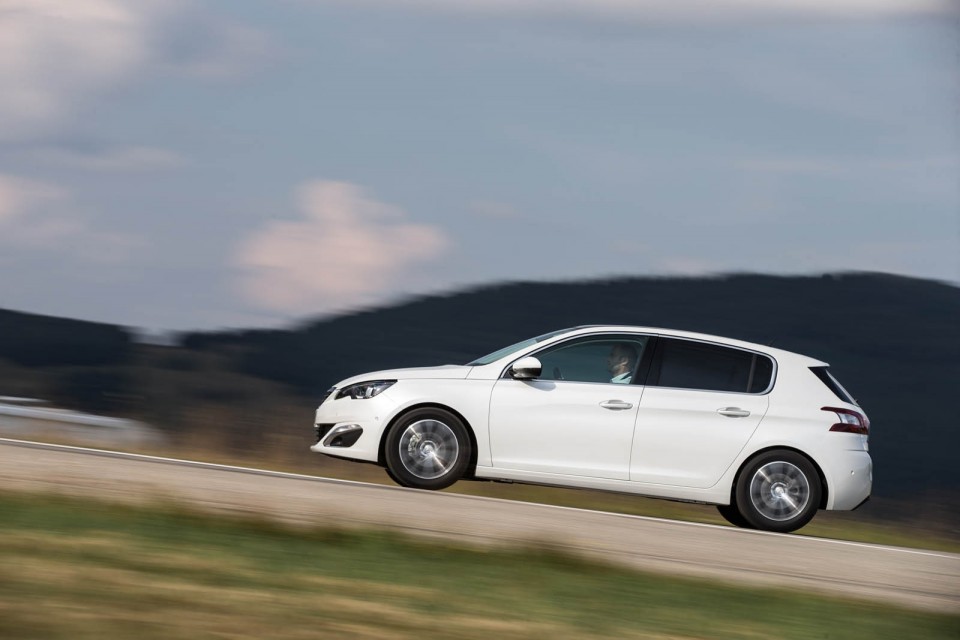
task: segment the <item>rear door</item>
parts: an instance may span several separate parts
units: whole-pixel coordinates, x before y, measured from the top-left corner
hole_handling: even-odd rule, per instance
[[[638,414],[631,461],[630,480],[639,482],[685,487],[706,488],[714,485],[736,458],[758,426],[768,408],[768,392],[773,380],[775,364],[767,355],[707,342],[660,336]]]

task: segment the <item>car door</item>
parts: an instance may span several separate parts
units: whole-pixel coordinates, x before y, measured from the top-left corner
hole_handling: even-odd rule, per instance
[[[492,463],[496,468],[566,475],[628,480],[631,445],[637,412],[644,389],[624,373],[614,374],[609,367],[615,353],[628,352],[631,360],[628,370],[634,373],[641,363],[649,337],[631,334],[604,334],[574,339],[532,354],[542,362],[542,375],[535,380],[514,380],[507,374],[496,382],[491,394],[489,425]]]
[[[705,488],[713,486],[730,466],[755,431],[768,408],[768,390],[773,380],[775,364],[767,355],[707,342],[660,336],[638,413],[633,445],[630,477],[632,481],[674,486]]]

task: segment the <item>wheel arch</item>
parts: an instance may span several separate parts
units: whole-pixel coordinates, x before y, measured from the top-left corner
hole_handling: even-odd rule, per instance
[[[386,467],[385,448],[386,439],[398,421],[413,411],[428,408],[440,409],[449,412],[459,419],[465,427],[470,439],[471,449],[470,457],[467,468],[464,473],[464,479],[469,479],[474,477],[477,462],[478,448],[476,436],[473,427],[461,412],[445,404],[432,402],[423,402],[406,407],[397,413],[389,422],[387,426],[382,432],[378,446],[377,464]]]
[[[739,478],[745,468],[757,457],[768,452],[778,450],[784,450],[793,452],[807,459],[817,472],[818,478],[821,488],[821,495],[818,509],[826,509],[828,504],[829,494],[830,488],[825,474],[821,466],[814,458],[804,451],[793,446],[785,445],[771,445],[755,451],[745,458],[739,467],[731,482],[729,495],[730,503],[734,504],[736,500],[736,490]]]

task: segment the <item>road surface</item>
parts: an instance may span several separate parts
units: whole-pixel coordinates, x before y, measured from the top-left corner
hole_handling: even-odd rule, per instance
[[[207,510],[263,515],[296,524],[391,528],[473,544],[544,545],[643,570],[712,579],[733,583],[824,592],[929,610],[957,613],[960,609],[960,555],[746,530],[727,527],[402,488],[187,461],[0,439],[0,486],[12,490],[50,492],[126,502],[173,500]]]

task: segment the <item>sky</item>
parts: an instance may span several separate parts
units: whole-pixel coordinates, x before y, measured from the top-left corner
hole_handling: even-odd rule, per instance
[[[882,271],[960,284],[960,4],[931,0],[158,0],[0,0],[0,308],[118,323],[154,332],[274,326],[495,282],[755,272],[799,275],[832,271]]]

